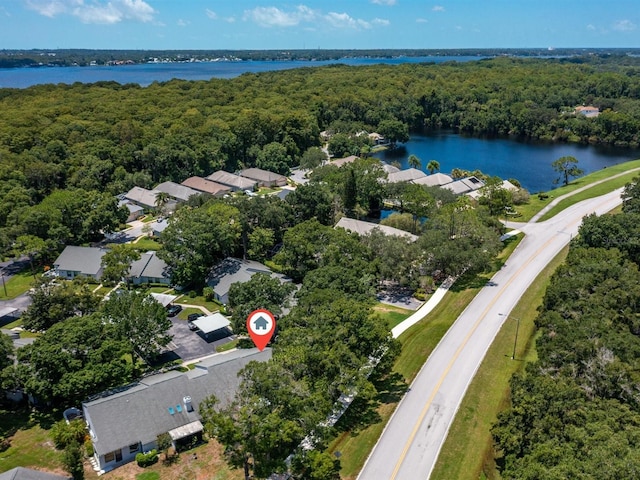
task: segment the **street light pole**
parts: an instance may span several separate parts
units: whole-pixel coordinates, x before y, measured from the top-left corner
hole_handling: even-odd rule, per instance
[[[512,318],[516,320],[516,329],[514,341],[513,350],[511,358],[513,360],[515,360],[516,351],[518,335],[519,330],[520,318],[507,315],[500,313],[498,314],[501,316],[503,316],[507,318]]]
[[[8,297],[6,285],[5,280],[4,270],[3,268],[0,272],[2,276],[2,282],[4,290],[5,297]]]

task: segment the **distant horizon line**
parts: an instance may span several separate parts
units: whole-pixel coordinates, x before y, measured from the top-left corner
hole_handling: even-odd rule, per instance
[[[78,47],[52,48],[44,47],[22,48],[1,48],[0,52],[23,52],[46,51],[104,51],[169,52],[261,52],[295,52],[360,51],[399,51],[422,52],[461,51],[510,51],[514,50],[527,51],[546,51],[550,52],[557,51],[598,51],[627,50],[640,51],[640,47],[556,47],[549,46],[545,47],[455,47],[433,48],[417,48],[413,47],[399,48],[388,47],[382,48],[94,48]]]

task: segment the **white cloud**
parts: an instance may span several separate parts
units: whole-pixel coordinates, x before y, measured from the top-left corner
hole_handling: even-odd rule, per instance
[[[286,12],[276,7],[257,7],[252,10],[245,11],[244,16],[244,20],[251,20],[263,27],[289,27],[298,25],[303,21],[311,21],[318,15],[312,10],[304,5],[300,5],[294,10],[290,12]]]
[[[112,0],[108,1],[96,0],[86,5],[84,0],[26,0],[27,7],[45,16],[52,18],[60,14],[69,14],[77,17],[84,23],[112,24],[127,20],[146,22],[152,21],[156,11],[147,3],[143,0]]]
[[[627,32],[625,31],[632,31],[636,29],[636,25],[629,20],[622,20],[616,23],[615,23],[613,27],[615,30]]]
[[[428,20],[424,18],[417,18],[416,21],[416,23],[428,23]]]
[[[229,17],[225,18],[225,21],[229,23],[235,23],[236,19],[236,18],[232,16],[233,17]]]
[[[445,8],[443,6],[439,5],[435,5],[432,9],[432,11],[437,12],[444,12],[445,10]]]
[[[317,10],[314,10],[304,5],[300,5],[294,9],[289,11],[282,10],[276,7],[258,7],[244,12],[243,19],[246,21],[252,21],[263,27],[295,27],[305,23],[314,24],[313,27],[320,22],[334,28],[344,29],[348,28],[355,29],[369,29],[373,26],[384,26],[389,25],[390,21],[383,19],[377,18],[369,22],[363,19],[354,18],[346,13],[330,12],[325,14]],[[379,0],[387,2],[390,0]]]
[[[216,12],[213,11],[209,9],[205,9],[206,14],[209,18],[214,20],[217,19],[218,16],[217,16]]]
[[[591,31],[595,31],[596,29],[596,27],[592,24],[588,24],[586,28]]]
[[[372,26],[373,25],[378,26],[387,26],[390,24],[389,20],[377,18],[376,18],[371,21]]]
[[[371,1],[373,4],[382,5],[392,6],[396,4],[396,0],[371,0]]]
[[[181,27],[185,27],[189,25],[190,23],[189,21],[181,19],[178,19],[177,24],[177,25]]]

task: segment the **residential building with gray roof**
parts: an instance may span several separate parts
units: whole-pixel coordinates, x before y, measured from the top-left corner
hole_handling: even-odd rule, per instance
[[[99,472],[106,472],[133,460],[138,452],[145,452],[157,447],[157,436],[168,432],[175,446],[201,433],[203,429],[199,412],[200,403],[214,394],[219,402],[219,406],[223,408],[232,400],[240,384],[239,371],[251,361],[265,362],[271,358],[271,348],[261,352],[255,349],[238,350],[216,355],[197,364],[194,369],[184,373],[176,371],[147,377],[134,384],[109,392],[97,398],[82,403],[83,414],[88,426],[94,449],[94,462]]]
[[[227,172],[220,170],[208,176],[207,179],[220,184],[230,187],[233,191],[246,190],[253,190],[257,184],[257,181]]]

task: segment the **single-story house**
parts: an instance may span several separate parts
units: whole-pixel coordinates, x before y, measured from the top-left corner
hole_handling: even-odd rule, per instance
[[[520,189],[507,180],[503,180],[500,186],[502,188],[509,191],[513,192],[518,190]],[[478,189],[467,193],[468,196],[472,198],[476,199],[482,196],[483,192],[483,190],[482,189]]]
[[[581,114],[588,118],[594,118],[598,116],[600,112],[598,107],[592,106],[579,106],[575,108],[575,113],[577,114]]]
[[[331,160],[328,164],[340,167],[346,164],[351,163],[359,159],[359,157],[355,155],[352,155],[347,157],[338,159]]]
[[[335,229],[339,227],[351,232],[357,233],[360,235],[366,235],[375,229],[379,230],[384,234],[390,236],[396,236],[405,238],[414,243],[419,237],[403,230],[392,227],[345,217],[342,217],[335,226]]]
[[[102,274],[103,268],[101,264],[102,258],[107,251],[106,249],[91,247],[71,246],[67,246],[53,263],[54,269],[59,276],[66,279],[72,279],[78,276],[90,277],[96,280],[100,279]]]
[[[257,181],[227,172],[220,170],[208,176],[207,179],[220,184],[230,187],[232,191],[247,190],[252,190],[257,186]]]
[[[156,208],[156,197],[159,192],[155,190],[150,190],[140,187],[135,186],[124,195],[125,199],[148,210]]]
[[[249,281],[254,274],[259,273],[264,273],[279,278],[282,282],[291,281],[285,276],[278,274],[272,273],[270,269],[264,265],[258,262],[250,260],[246,260],[229,257],[222,261],[214,267],[207,281],[207,285],[214,289],[214,299],[224,304],[228,304],[228,295],[230,287],[234,283],[243,283]]]
[[[200,195],[202,192],[197,191],[193,189],[177,183],[168,181],[157,185],[154,190],[165,193],[174,199],[180,202],[184,202],[188,201],[191,196]]]
[[[442,187],[450,190],[456,194],[463,194],[477,190],[481,188],[485,185],[484,182],[474,176],[469,177],[465,178],[443,185]]]
[[[437,172],[430,175],[413,180],[412,183],[421,185],[432,186],[442,186],[447,184],[453,182],[453,178],[448,175],[441,173]]]
[[[413,168],[408,168],[410,169],[401,170],[397,172],[388,174],[388,182],[391,183],[405,182],[409,182],[425,177],[426,173],[420,170]]]
[[[390,143],[385,137],[380,134],[376,132],[373,132],[368,134],[369,139],[375,144],[373,145],[387,145]]]
[[[142,216],[144,212],[144,208],[142,206],[135,204],[130,201],[125,199],[118,202],[118,207],[125,206],[128,210],[128,216],[126,222],[130,222],[136,220]]]
[[[258,186],[263,187],[283,186],[287,184],[287,178],[282,175],[258,168],[250,168],[239,171],[239,175],[242,177],[257,181]]]
[[[209,396],[214,394],[223,408],[233,399],[240,382],[237,373],[251,361],[268,361],[271,357],[271,349],[266,349],[261,352],[257,348],[237,351],[216,355],[197,364],[194,369],[183,373],[176,371],[147,377],[136,383],[107,392],[82,404],[83,414],[88,426],[94,449],[94,462],[99,473],[108,471],[134,460],[137,453],[157,448],[157,435],[168,433],[177,448],[202,435],[203,428],[199,411],[200,404]]]
[[[386,163],[382,163],[382,167],[384,171],[388,174],[395,173],[399,172],[400,170],[399,168],[393,165]]]
[[[182,182],[182,185],[201,192],[209,194],[215,197],[222,197],[231,192],[231,188],[229,187],[198,176],[192,176]]]
[[[71,480],[71,477],[41,471],[23,467],[16,467],[12,469],[0,474],[0,480]]]
[[[154,283],[159,284],[170,285],[171,280],[166,262],[158,257],[154,251],[141,254],[140,259],[132,262],[130,270],[126,276],[134,285]]]

